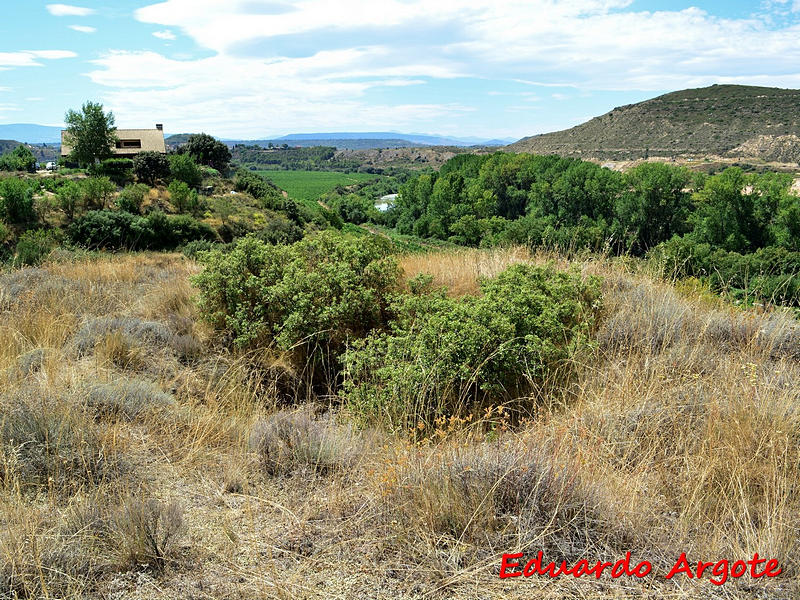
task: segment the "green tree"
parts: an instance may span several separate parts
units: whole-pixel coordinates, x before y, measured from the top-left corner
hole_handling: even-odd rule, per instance
[[[156,185],[159,180],[163,180],[168,178],[170,174],[170,164],[168,158],[163,154],[153,151],[145,151],[136,155],[133,160],[133,172],[138,181],[145,183],[152,186]]]
[[[79,111],[69,110],[65,115],[66,131],[65,143],[71,147],[70,160],[84,166],[91,165],[112,156],[112,150],[117,140],[114,116],[112,112],[104,113],[102,104],[90,102],[86,102]]]
[[[690,182],[690,174],[685,168],[675,167],[661,163],[644,163],[639,165],[625,175],[626,188],[617,202],[616,213],[622,236],[628,239],[633,247],[638,251],[645,251],[677,234],[685,233],[688,227],[687,221],[690,205],[690,195],[688,189]]]
[[[0,182],[0,218],[10,224],[23,224],[35,221],[35,215],[33,199],[33,191],[29,185],[23,180],[18,178],[10,178]]]
[[[193,157],[198,164],[209,166],[222,172],[227,171],[231,158],[231,153],[227,145],[217,140],[213,137],[205,133],[191,135],[183,149],[186,153]]]
[[[169,157],[170,168],[171,176],[175,179],[183,182],[191,188],[197,188],[200,184],[202,180],[202,172],[192,157],[186,154],[177,154]]]
[[[0,170],[11,171],[20,171],[35,172],[36,160],[31,150],[24,145],[20,144],[17,148],[0,156]]]

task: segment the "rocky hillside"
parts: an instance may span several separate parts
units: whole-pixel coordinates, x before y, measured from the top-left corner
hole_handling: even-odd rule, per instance
[[[725,156],[796,162],[800,152],[800,90],[734,85],[714,85],[709,87],[674,92],[639,103],[620,107],[571,129],[524,138],[508,147],[509,151],[560,154],[605,159],[633,159],[651,156]]]

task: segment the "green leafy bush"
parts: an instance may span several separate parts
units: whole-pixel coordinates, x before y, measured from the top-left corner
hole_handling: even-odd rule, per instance
[[[108,177],[116,186],[123,186],[133,181],[133,160],[125,158],[111,158],[102,161],[100,164],[90,167],[89,171],[91,175],[102,177]]]
[[[193,240],[204,240],[215,241],[218,237],[211,227],[186,215],[168,216],[158,212],[153,212],[146,217],[136,216],[128,212],[103,210],[89,212],[74,221],[68,229],[67,234],[72,243],[92,249],[172,249]]]
[[[193,189],[199,187],[202,181],[202,173],[199,167],[191,156],[187,154],[174,155],[169,157],[170,172],[173,179],[184,182],[188,186]]]
[[[197,192],[189,188],[187,184],[182,181],[177,180],[170,183],[168,189],[170,196],[170,201],[177,211],[181,213],[188,212],[197,212],[199,205]]]
[[[107,177],[90,177],[82,181],[81,185],[88,209],[101,210],[106,208],[112,195],[117,189],[116,185]]]
[[[342,396],[351,410],[365,419],[379,419],[395,429],[412,426],[421,420],[431,424],[436,417],[462,414],[486,404],[504,403],[528,397],[541,385],[569,372],[568,361],[588,345],[601,303],[600,283],[597,278],[584,278],[576,271],[564,272],[551,267],[520,264],[510,267],[495,278],[481,282],[481,295],[456,299],[448,297],[444,290],[428,290],[429,280],[411,280],[414,293],[395,296],[390,308],[393,318],[388,332],[377,332],[353,343],[344,358],[345,371]]]
[[[149,187],[144,184],[135,184],[126,187],[118,195],[116,202],[120,210],[136,215],[140,214],[142,205],[145,197],[149,192]]]
[[[36,160],[30,149],[20,143],[15,149],[0,156],[0,171],[18,171],[35,172]]]
[[[233,248],[223,252],[213,251],[201,257],[206,268],[193,279],[200,291],[199,303],[204,317],[218,329],[229,333],[234,343],[241,347],[274,344],[282,350],[292,352],[299,365],[303,366],[308,358],[336,357],[349,340],[365,336],[369,331],[385,322],[387,294],[396,287],[399,272],[396,262],[390,255],[389,241],[375,237],[358,240],[326,230],[289,246],[271,246],[251,236],[239,240]]]
[[[34,209],[33,196],[33,190],[24,179],[11,178],[0,181],[0,218],[11,224],[21,224],[33,222],[36,217]]]
[[[17,243],[15,262],[18,265],[26,265],[30,266],[37,265],[58,245],[58,241],[52,231],[39,229],[27,231],[21,235]]]
[[[154,186],[160,180],[166,180],[170,175],[170,163],[166,155],[152,151],[146,151],[138,154],[133,160],[133,173],[138,181]]]
[[[81,186],[77,183],[73,181],[67,181],[57,190],[57,200],[61,208],[69,220],[74,218],[75,214],[84,200],[84,192]]]

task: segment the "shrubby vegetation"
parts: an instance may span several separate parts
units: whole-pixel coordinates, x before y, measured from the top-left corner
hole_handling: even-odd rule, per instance
[[[302,367],[309,361],[324,369],[318,376],[326,377],[349,341],[361,337],[385,323],[388,295],[397,285],[399,272],[388,241],[375,237],[358,240],[330,232],[322,232],[290,245],[269,245],[254,237],[246,237],[226,252],[211,252],[202,257],[205,268],[194,280],[201,291],[199,302],[204,317],[218,329],[229,333],[234,344],[239,347],[271,346],[293,355],[296,363]]]
[[[356,342],[344,358],[346,372],[343,396],[348,406],[369,420],[377,415],[393,427],[407,429],[420,421],[431,424],[437,417],[466,414],[480,407],[528,398],[542,386],[564,378],[570,370],[567,362],[590,343],[590,335],[602,303],[598,279],[584,280],[578,273],[528,265],[513,265],[495,278],[482,281],[479,295],[450,299],[445,289],[428,289],[429,280],[412,280],[412,294],[395,295],[389,309],[389,331],[372,333],[368,338]]]
[[[98,210],[88,212],[75,220],[67,230],[67,236],[73,244],[93,249],[118,249],[141,250],[148,249],[159,250],[176,248],[190,241],[201,240],[213,241],[218,239],[216,232],[209,226],[186,215],[166,215],[160,212],[152,212],[145,217],[137,216],[125,211]]]
[[[206,269],[193,280],[200,290],[199,302],[205,318],[240,348],[269,347],[288,354],[296,371],[310,373],[311,382],[340,390],[346,405],[366,419],[377,417],[393,427],[404,427],[419,420],[429,423],[441,415],[464,414],[481,406],[526,398],[570,374],[569,360],[590,344],[590,335],[601,305],[599,282],[549,267],[515,265],[493,279],[482,281],[479,293],[454,300],[422,278],[412,281],[410,293],[400,291],[398,268],[389,242],[374,235],[360,239],[325,231],[289,246],[270,246],[251,236],[238,242],[234,247],[200,256]]]

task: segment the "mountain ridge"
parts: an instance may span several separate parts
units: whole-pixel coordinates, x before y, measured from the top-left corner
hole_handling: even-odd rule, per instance
[[[526,137],[505,147],[510,151],[604,159],[638,159],[653,156],[678,157],[722,156],[739,156],[768,160],[769,156],[796,157],[800,152],[800,141],[792,138],[800,135],[800,90],[736,85],[714,85],[707,87],[682,90],[666,94],[638,103],[621,106],[570,129]]]

